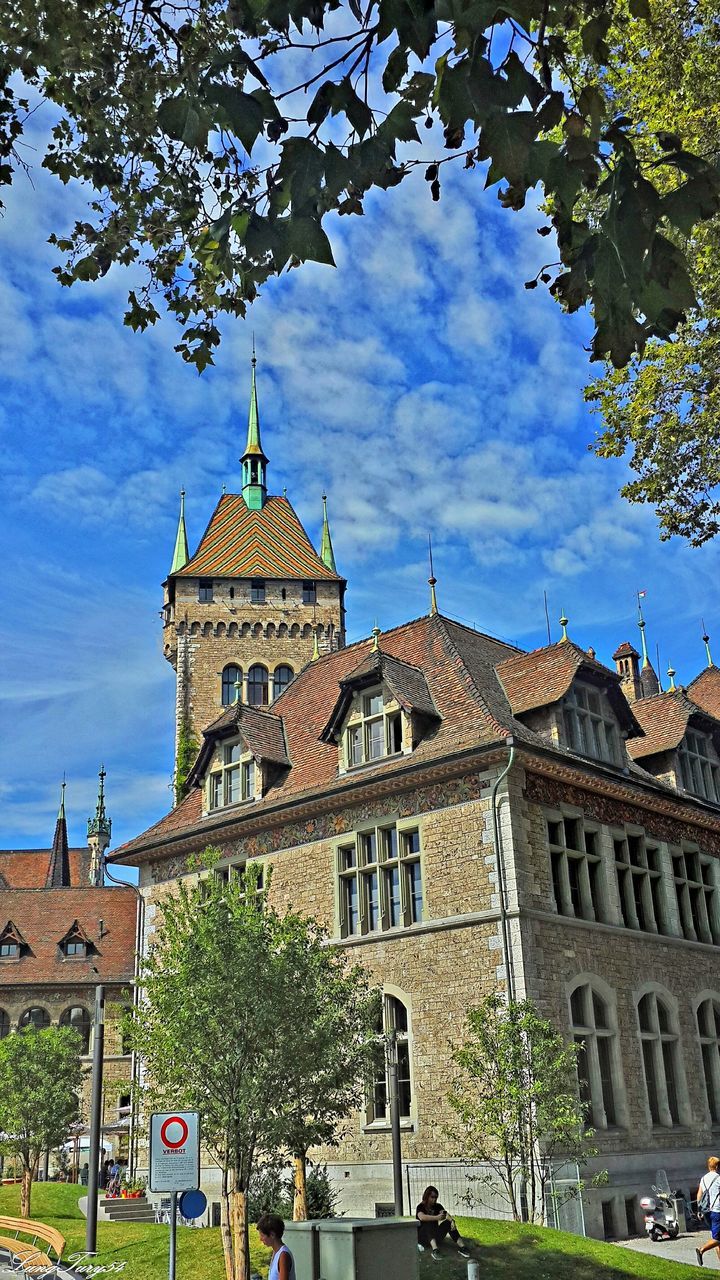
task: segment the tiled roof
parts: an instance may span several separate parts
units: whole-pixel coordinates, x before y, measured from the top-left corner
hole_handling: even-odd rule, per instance
[[[51,848],[18,850],[10,849],[0,849],[0,888],[41,888],[45,886],[51,857]],[[89,863],[89,850],[85,847],[68,849],[71,886],[79,886],[87,882],[87,870]]]
[[[191,786],[196,780],[202,779],[218,740],[238,733],[256,760],[285,765],[290,765],[285,742],[282,718],[273,712],[239,702],[232,705],[203,732],[204,742],[188,780]]]
[[[627,743],[628,752],[633,759],[641,759],[660,752],[676,749],[685,735],[690,719],[694,718],[698,728],[714,734],[716,741],[720,746],[720,725],[693,701],[680,689],[661,693],[653,697],[641,699],[634,703],[634,711],[644,731],[644,737]]]
[[[18,960],[0,961],[0,985],[4,988],[20,984],[40,984],[53,985],[88,983],[126,983],[133,977],[137,899],[134,889],[96,887],[81,888],[6,890],[2,895],[0,928],[10,919],[21,933],[30,952]],[[65,958],[58,945],[76,920],[92,944],[93,950],[89,956]],[[103,936],[100,937],[99,921],[103,919]]]
[[[720,721],[720,668],[714,665],[704,669],[688,686],[688,693],[696,704]]]
[[[51,888],[70,887],[71,882],[70,875],[69,854],[67,828],[64,806],[63,805],[57,819],[46,882],[46,887]]]
[[[555,644],[507,659],[496,667],[497,674],[506,692],[514,714],[520,715],[536,708],[553,704],[566,695],[573,681],[581,670],[587,675],[600,677],[620,722],[631,733],[638,733],[638,724],[620,688],[619,676],[576,645],[571,641],[560,641]]]
[[[416,667],[378,649],[371,650],[351,672],[339,682],[341,692],[330,718],[321,735],[324,741],[330,741],[339,729],[346,715],[355,689],[383,679],[401,707],[408,712],[413,711],[432,717],[438,717],[438,712],[432,698],[423,672]]]
[[[622,657],[631,656],[640,657],[638,652],[629,641],[623,641],[611,656],[614,661]]]
[[[342,581],[337,574],[330,571],[315,551],[290,502],[284,497],[270,496],[260,510],[249,510],[242,495],[225,494],[220,499],[196,552],[182,569],[170,576],[177,578],[202,576],[320,579]]]

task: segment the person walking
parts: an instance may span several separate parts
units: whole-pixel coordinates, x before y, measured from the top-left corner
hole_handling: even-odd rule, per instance
[[[699,1267],[704,1265],[703,1254],[715,1248],[720,1260],[720,1175],[717,1170],[720,1165],[719,1157],[711,1156],[707,1162],[707,1172],[703,1176],[700,1182],[697,1193],[698,1211],[708,1221],[711,1232],[711,1239],[695,1250]]]
[[[282,1240],[285,1224],[282,1218],[274,1214],[263,1214],[257,1224],[257,1230],[262,1244],[272,1249],[268,1280],[296,1280],[296,1273],[292,1254]]]
[[[445,1237],[449,1236],[454,1242],[461,1257],[469,1258],[470,1254],[456,1227],[455,1222],[438,1200],[439,1193],[436,1187],[428,1186],[423,1193],[423,1197],[416,1209],[416,1218],[418,1222],[418,1247],[421,1251],[426,1247],[431,1247],[431,1257],[436,1261],[440,1260],[439,1247]]]

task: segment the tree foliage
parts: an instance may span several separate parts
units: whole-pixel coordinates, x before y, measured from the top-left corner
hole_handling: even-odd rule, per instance
[[[61,1146],[68,1138],[79,1113],[78,1097],[81,1083],[80,1037],[73,1029],[53,1027],[38,1031],[31,1027],[9,1035],[0,1041],[0,1151],[19,1157],[22,1171],[21,1212],[23,1217],[30,1217],[32,1180],[36,1176],[42,1152]]]
[[[452,1133],[459,1156],[468,1161],[487,1163],[493,1183],[499,1178],[515,1220],[523,1218],[523,1196],[530,1222],[546,1222],[548,1183],[553,1159],[559,1156],[582,1163],[594,1154],[591,1131],[585,1128],[584,1108],[579,1100],[575,1072],[577,1047],[566,1043],[548,1020],[542,1018],[531,1001],[504,1001],[500,995],[490,996],[467,1015],[467,1039],[453,1057],[459,1070],[448,1099],[458,1121]]]
[[[268,277],[307,260],[332,264],[327,215],[361,215],[369,191],[394,187],[420,165],[433,200],[440,199],[444,164],[458,157],[471,170],[480,165],[505,208],[519,209],[537,185],[548,202],[559,257],[538,274],[567,311],[591,304],[595,321],[592,356],[622,366],[653,337],[666,338],[695,304],[694,290],[673,231],[714,215],[720,204],[720,180],[714,163],[687,151],[680,136],[647,134],[643,115],[619,114],[603,83],[603,70],[613,59],[618,32],[633,31],[649,45],[656,39],[647,1],[601,0],[203,0],[96,0],[77,6],[53,0],[18,0],[1,8],[0,35],[4,71],[0,86],[0,183],[23,163],[22,136],[38,96],[52,102],[58,114],[42,164],[64,182],[79,178],[95,190],[86,218],[52,239],[65,256],[56,273],[64,285],[103,277],[114,262],[141,264],[145,284],[130,294],[126,323],[139,330],[158,319],[158,294],[185,328],[178,350],[201,370],[213,358],[220,314],[243,315]],[[578,74],[570,74],[573,42],[578,40],[584,59]],[[444,142],[423,145],[424,126],[441,128]]]
[[[630,500],[655,506],[663,539],[677,534],[700,546],[720,529],[720,219],[716,214],[696,226],[676,211],[673,240],[687,255],[692,283],[702,306],[690,310],[669,341],[654,339],[619,372],[608,366],[603,377],[586,388],[586,397],[602,416],[603,426],[594,448],[601,457],[621,457],[629,451],[629,463],[636,475],[621,491]],[[611,34],[612,56],[603,73],[603,89],[616,108],[646,122],[648,129],[672,147],[680,133],[687,148],[709,157],[720,156],[720,30],[716,6],[706,0],[653,0],[650,41],[638,23],[616,23]],[[711,212],[713,201],[699,174],[688,178]],[[674,199],[668,173],[658,172],[658,183],[666,201]]]
[[[297,1154],[299,1143],[332,1138],[334,1126],[357,1100],[357,1068],[369,1038],[374,1006],[363,971],[348,968],[343,957],[326,946],[326,937],[316,924],[291,912],[281,917],[257,891],[257,876],[253,869],[226,884],[213,876],[190,889],[183,885],[163,902],[161,918],[141,975],[142,1001],[134,1015],[133,1037],[149,1079],[147,1107],[183,1107],[199,1111],[203,1142],[222,1170],[222,1231],[228,1280],[248,1280],[249,1264],[247,1233],[247,1194],[253,1171],[262,1159],[276,1160],[279,1153]],[[327,1097],[318,1092],[316,1081],[326,1081]]]

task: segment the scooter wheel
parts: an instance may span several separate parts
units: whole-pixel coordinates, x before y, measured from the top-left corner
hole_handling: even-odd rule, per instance
[[[679,1226],[675,1226],[668,1229],[668,1234],[671,1239],[676,1239],[679,1234]]]
[[[656,1243],[663,1239],[663,1234],[659,1229],[655,1229],[650,1232],[650,1238]]]

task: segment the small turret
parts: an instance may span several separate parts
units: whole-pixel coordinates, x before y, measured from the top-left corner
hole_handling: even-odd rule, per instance
[[[247,506],[251,510],[262,510],[267,499],[266,469],[268,461],[261,444],[256,379],[256,367],[257,361],[253,343],[251,390],[246,448],[240,460],[242,469],[242,494]]]
[[[71,887],[69,855],[67,829],[64,801],[66,784],[63,779],[61,790],[61,800],[57,818],[45,888]]]
[[[635,701],[643,696],[639,667],[640,655],[636,649],[626,640],[615,651],[612,656],[616,664],[617,673],[620,677],[623,691],[628,701]]]
[[[91,851],[90,870],[90,884],[96,886],[103,886],[103,856],[110,843],[111,833],[111,819],[106,816],[104,797],[104,782],[106,773],[102,765],[99,774],[99,788],[95,816],[87,821],[87,837],[88,845]]]
[[[182,569],[189,560],[189,552],[185,521],[184,505],[185,501],[185,489],[180,490],[180,512],[173,556],[170,573],[175,573]]]

